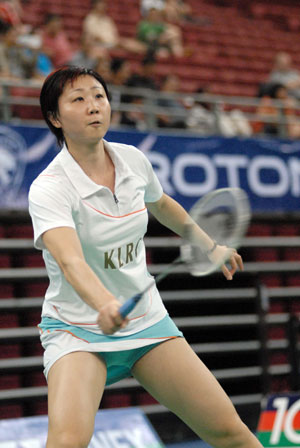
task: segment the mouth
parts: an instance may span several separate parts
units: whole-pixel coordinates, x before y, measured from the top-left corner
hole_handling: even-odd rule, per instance
[[[102,122],[98,120],[96,120],[94,121],[89,123],[88,125],[91,126],[98,126],[102,124]]]

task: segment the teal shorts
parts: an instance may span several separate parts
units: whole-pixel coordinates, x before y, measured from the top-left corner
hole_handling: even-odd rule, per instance
[[[85,351],[98,353],[106,363],[107,373],[106,385],[110,385],[120,380],[131,376],[131,371],[135,363],[145,354],[157,345],[169,339],[177,337],[183,337],[182,333],[177,327],[168,315],[159,322],[146,329],[128,336],[118,337],[94,333],[76,326],[66,324],[61,321],[47,317],[43,317],[39,327],[41,334],[41,341],[45,350],[44,357],[44,372],[46,379],[51,366],[61,357],[69,353],[77,351]],[[126,340],[145,340],[145,345],[135,348],[115,351],[103,350],[99,349],[102,343],[106,344],[109,343],[117,344]],[[154,339],[161,338],[161,341],[149,345],[149,340]]]

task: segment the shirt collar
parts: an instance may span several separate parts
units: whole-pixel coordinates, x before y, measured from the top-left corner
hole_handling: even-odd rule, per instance
[[[106,187],[97,184],[92,180],[89,177],[83,170],[70,153],[65,144],[59,154],[61,164],[67,176],[81,197],[85,198],[93,194]],[[109,154],[115,167],[115,187],[119,184],[127,177],[133,175],[133,172],[125,161],[120,155],[114,146],[103,139],[105,147]]]

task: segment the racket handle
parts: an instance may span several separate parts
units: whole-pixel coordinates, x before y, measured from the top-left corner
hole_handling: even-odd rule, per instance
[[[124,318],[132,311],[135,306],[143,296],[144,292],[143,292],[135,295],[129,299],[119,308],[119,312],[122,317]]]

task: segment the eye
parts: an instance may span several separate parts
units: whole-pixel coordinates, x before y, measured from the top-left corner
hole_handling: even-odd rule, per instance
[[[105,97],[100,93],[99,92],[96,96],[97,100],[98,99]]]
[[[83,97],[79,96],[80,97],[77,97],[72,101],[75,102],[83,101],[85,99]]]

